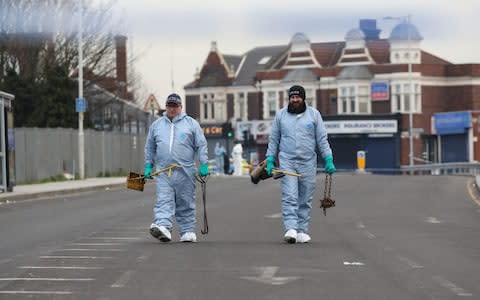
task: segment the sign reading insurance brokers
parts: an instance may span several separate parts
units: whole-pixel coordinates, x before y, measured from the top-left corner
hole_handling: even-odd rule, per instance
[[[343,121],[324,121],[325,126],[328,134],[340,134],[363,133],[396,133],[398,129],[397,120],[345,120]]]

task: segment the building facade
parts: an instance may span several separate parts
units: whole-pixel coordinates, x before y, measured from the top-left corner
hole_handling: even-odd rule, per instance
[[[357,151],[366,151],[366,169],[397,169],[404,165],[437,162],[467,161],[471,162],[480,160],[480,146],[477,141],[478,136],[477,111],[480,106],[480,64],[454,64],[421,49],[422,36],[411,22],[403,22],[394,27],[388,39],[380,39],[375,20],[360,20],[359,27],[348,31],[343,41],[329,42],[313,42],[303,33],[296,33],[287,45],[256,47],[242,55],[226,55],[221,53],[214,41],[202,68],[196,72],[194,81],[185,86],[186,102],[186,111],[203,125],[231,123],[235,133],[234,139],[247,145],[247,160],[251,150],[258,159],[263,159],[270,125],[277,111],[288,103],[287,89],[294,84],[305,86],[307,103],[320,111],[325,122],[337,166],[341,169],[355,169]],[[443,128],[447,123],[462,129],[450,131]],[[455,150],[460,142],[464,150],[460,155]]]

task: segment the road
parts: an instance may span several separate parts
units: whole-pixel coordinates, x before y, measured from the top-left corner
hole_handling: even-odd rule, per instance
[[[308,244],[284,244],[280,215],[279,182],[270,179],[253,186],[249,178],[211,177],[207,185],[207,205],[210,231],[208,235],[200,235],[203,208],[198,200],[198,244],[178,243],[178,231],[173,233],[174,242],[166,244],[160,243],[148,234],[152,213],[154,186],[149,184],[143,193],[121,188],[57,198],[26,201],[0,205],[0,299],[95,299],[102,300],[135,299],[399,299],[479,299],[480,245],[480,202],[469,177],[428,176],[392,176],[335,174],[332,196],[338,203],[324,216],[318,202],[323,195],[323,176],[319,176],[312,214],[311,230],[312,242]]]

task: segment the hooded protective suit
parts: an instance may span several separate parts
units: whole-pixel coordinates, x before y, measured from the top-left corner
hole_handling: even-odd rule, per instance
[[[282,197],[282,212],[285,231],[290,229],[294,229],[299,232],[307,233],[309,228],[310,213],[312,205],[312,199],[315,189],[317,162],[317,154],[316,150],[318,149],[322,156],[333,155],[327,139],[327,133],[323,121],[319,112],[315,109],[307,105],[305,111],[299,114],[289,113],[287,107],[278,111],[272,124],[269,140],[268,149],[266,155],[276,157],[278,153],[280,169],[301,174],[303,177],[285,176],[282,179],[281,189]]]
[[[201,164],[208,164],[208,155],[207,142],[200,126],[196,120],[182,112],[171,120],[165,114],[150,126],[145,145],[145,162],[154,164],[156,169],[164,168],[175,162],[182,167],[174,169],[170,178],[165,172],[156,177],[157,188],[156,193],[156,202],[154,208],[154,223],[171,231],[174,214],[181,234],[188,232],[195,232],[195,176],[196,170],[194,160],[197,153]]]
[[[215,154],[216,172],[218,174],[223,174],[224,172],[224,162],[225,148],[221,144],[217,142],[214,150]]]

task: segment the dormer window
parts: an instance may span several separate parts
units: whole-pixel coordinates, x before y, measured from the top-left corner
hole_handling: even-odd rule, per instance
[[[262,57],[258,62],[259,65],[262,65],[268,63],[268,62],[271,58],[271,56],[264,56],[266,57]]]

